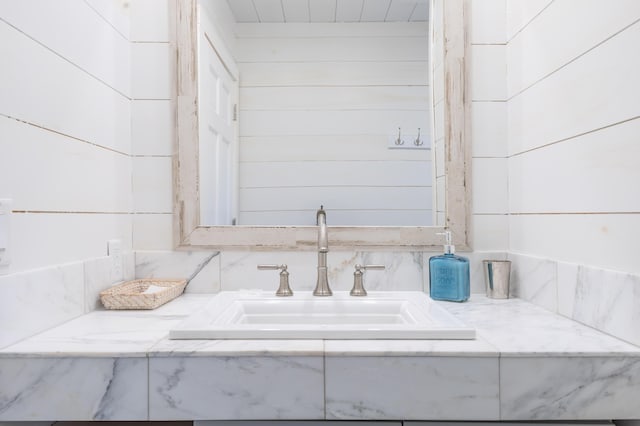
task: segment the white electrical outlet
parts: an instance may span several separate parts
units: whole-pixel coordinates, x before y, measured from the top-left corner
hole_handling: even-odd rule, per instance
[[[113,277],[114,281],[122,281],[124,278],[123,268],[122,245],[121,240],[114,239],[107,242],[107,252],[108,256],[112,258],[112,265]]]
[[[12,199],[0,199],[0,275],[3,270],[7,271],[7,267],[11,262],[10,237],[10,227],[12,208]]]

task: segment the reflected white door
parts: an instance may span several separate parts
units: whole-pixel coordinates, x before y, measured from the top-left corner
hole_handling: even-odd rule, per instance
[[[210,28],[206,15],[201,14],[198,36],[199,61],[198,65],[199,109],[199,175],[200,201],[200,225],[234,225],[237,211],[237,119],[238,80],[228,68],[236,64],[225,63],[219,53],[225,46],[216,45],[220,40],[210,33]]]

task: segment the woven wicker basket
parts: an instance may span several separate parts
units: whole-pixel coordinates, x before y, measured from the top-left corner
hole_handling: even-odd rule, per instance
[[[101,300],[106,309],[118,310],[139,309],[154,309],[181,295],[187,283],[185,280],[138,279],[140,280],[127,281],[114,286],[100,293]],[[145,293],[152,285],[156,291]],[[154,287],[163,287],[161,290]]]

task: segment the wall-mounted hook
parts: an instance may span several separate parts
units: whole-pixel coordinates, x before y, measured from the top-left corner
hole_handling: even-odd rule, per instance
[[[401,129],[402,128],[398,127],[398,136],[396,140],[395,141],[395,145],[403,145],[404,143],[404,142],[401,137]]]
[[[417,146],[422,146],[424,144],[423,139],[422,141],[420,137],[420,133],[421,129],[419,128],[418,128],[418,133],[417,137],[414,141],[414,145]]]

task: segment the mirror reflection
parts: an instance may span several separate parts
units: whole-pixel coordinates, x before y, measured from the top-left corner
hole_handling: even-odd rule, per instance
[[[199,167],[200,225],[315,225],[315,214],[321,203],[329,213],[331,226],[428,226],[433,224],[432,92],[429,80],[428,6],[426,1],[348,2],[322,2],[328,8],[309,9],[310,2],[282,2],[279,10],[258,7],[262,2],[200,0],[198,24]],[[385,2],[386,8],[373,7]]]

